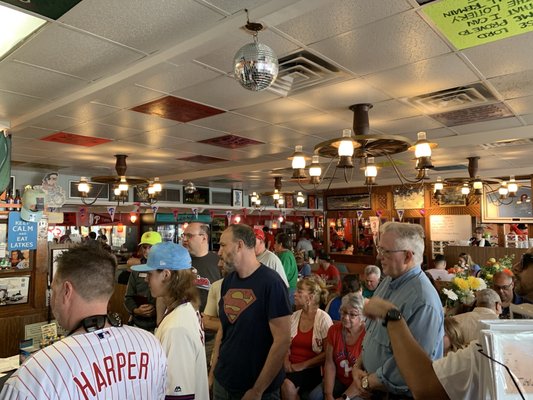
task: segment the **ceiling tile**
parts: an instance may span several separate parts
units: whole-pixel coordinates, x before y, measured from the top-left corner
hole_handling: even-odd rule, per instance
[[[533,69],[519,72],[502,76],[500,76],[489,79],[489,81],[505,99],[509,99],[513,98],[522,97],[533,94]]]
[[[136,134],[140,133],[142,131],[117,126],[95,123],[97,122],[87,122],[82,124],[71,126],[68,132],[81,135],[97,137],[109,139],[124,139]]]
[[[190,140],[180,138],[176,138],[164,135],[161,133],[165,130],[155,130],[157,131],[144,132],[140,134],[131,136],[127,139],[134,142],[136,142],[152,146],[159,148],[179,148],[180,145],[189,141]]]
[[[184,139],[188,141],[195,141],[207,139],[219,136],[225,133],[223,131],[205,128],[198,126],[190,124],[179,124],[170,127],[150,132],[151,135],[161,135],[170,137],[175,138],[179,138]]]
[[[47,100],[35,98],[15,93],[12,93],[0,90],[0,119],[5,120],[12,120],[41,106],[48,104]]]
[[[68,13],[61,20],[65,23],[147,53],[151,53],[168,47],[175,42],[176,38],[184,40],[209,28],[216,21],[222,19],[221,14],[192,0],[185,0],[166,2],[163,7],[159,7],[152,3],[141,0],[129,0],[126,7],[122,2],[108,2],[104,0],[80,2],[75,13]],[[115,17],[120,14],[120,18]]]
[[[533,52],[529,51],[524,51],[524,49],[529,49],[533,47],[533,32],[523,34],[467,49],[466,48],[463,52],[474,65],[488,78],[504,75],[531,69],[533,62]],[[495,62],[495,55],[497,55],[497,62]]]
[[[235,110],[237,113],[248,116],[275,124],[302,118],[316,114],[321,112],[316,109],[312,108],[307,105],[289,98],[284,98],[273,100],[268,102],[253,106]]]
[[[25,94],[31,96],[52,100],[60,97],[74,90],[78,90],[86,86],[87,82],[77,78],[36,67],[18,62],[8,61],[0,64],[0,89]]]
[[[141,104],[163,97],[162,93],[137,86],[130,83],[122,83],[115,85],[111,85],[101,90],[93,95],[90,100],[95,103],[124,109],[128,109]]]
[[[221,75],[207,68],[192,62],[188,62],[182,65],[177,65],[169,63],[164,63],[148,70],[143,73],[138,75],[134,78],[135,84],[141,86],[157,91],[170,93],[217,77]]]
[[[149,131],[167,127],[178,124],[175,121],[163,118],[156,115],[150,115],[128,110],[122,110],[104,117],[98,120],[98,123],[119,126],[138,130]]]
[[[234,135],[229,134],[213,138],[200,141],[198,142],[202,143],[220,147],[230,149],[239,149],[260,144],[264,144],[264,142],[259,141],[249,138],[242,137]]]
[[[514,117],[500,119],[464,125],[456,126],[453,127],[454,130],[461,134],[482,132],[487,131],[491,131],[508,128],[520,126],[522,125],[518,119]]]
[[[38,35],[25,45],[14,52],[9,58],[67,74],[87,80],[95,80],[112,71],[115,72],[144,56],[139,53],[131,50],[86,34],[68,29],[59,25],[49,25]]]
[[[84,122],[99,119],[118,111],[119,108],[106,105],[100,104],[94,102],[78,101],[59,108],[55,112],[56,115],[79,120],[80,122]]]
[[[517,98],[507,101],[507,103],[517,115],[533,114],[533,96],[528,96],[526,97]]]
[[[416,116],[418,117],[413,117],[390,121],[375,121],[373,127],[378,129],[386,134],[396,134],[405,136],[412,140],[416,140],[416,136],[417,132],[442,127],[442,125],[436,121],[426,116]]]
[[[267,124],[266,122],[232,113],[228,112],[228,113],[217,115],[199,120],[194,122],[194,125],[214,129],[221,130],[227,132],[235,133],[242,130],[247,130],[264,126]]]
[[[290,146],[309,140],[310,136],[308,136],[293,130],[276,125],[267,125],[255,129],[239,131],[238,133],[240,136],[249,137],[267,143],[277,143],[286,146],[295,141],[298,142]]]
[[[381,91],[372,87],[365,79],[352,79],[351,80],[328,86],[316,88],[293,96],[291,98],[298,101],[321,110],[329,111],[334,110],[348,110],[349,106],[359,103],[375,103],[389,99],[390,97]]]
[[[257,92],[249,91],[243,88],[235,79],[225,76],[221,76],[190,88],[183,89],[172,93],[173,95],[226,110],[232,110],[272,100],[279,97],[267,91]]]
[[[333,115],[329,114],[323,114],[315,116],[296,120],[284,123],[282,126],[310,135],[315,135],[320,136],[321,133],[335,130],[339,130],[339,137],[343,128],[350,128],[352,125],[343,120],[340,120]]]
[[[464,85],[477,81],[478,77],[456,54],[447,54],[430,59],[424,60],[411,64],[367,76],[368,81],[374,86],[381,89],[396,98],[410,97]],[[448,71],[454,71],[452,75]]]
[[[40,139],[40,140],[58,143],[89,147],[97,146],[111,141],[107,139],[98,138],[87,136],[78,135],[66,132],[58,132],[48,136]]]
[[[415,62],[442,54],[451,52],[449,48],[427,24],[416,13],[409,11],[379,21],[363,28],[356,29],[347,33],[327,39],[311,45],[312,49],[316,50],[336,61],[349,70],[359,75],[365,75],[376,72]]]
[[[187,100],[170,96],[167,96],[132,108],[132,110],[140,113],[144,113],[158,116],[163,118],[181,122],[190,122],[205,118],[225,112],[225,111]]]
[[[390,0],[381,0],[378,8],[366,0],[337,0],[327,2],[324,6],[287,21],[277,26],[277,28],[307,45],[350,31],[356,28],[376,21],[400,12],[410,9],[410,5],[406,1]]]

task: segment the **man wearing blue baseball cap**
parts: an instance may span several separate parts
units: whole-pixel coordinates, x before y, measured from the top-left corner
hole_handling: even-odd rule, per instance
[[[163,318],[155,334],[160,341],[168,359],[166,395],[186,398],[209,399],[207,372],[207,367],[204,346],[204,334],[201,323],[201,316],[199,310],[199,295],[195,284],[196,274],[192,272],[191,258],[187,249],[180,245],[170,242],[164,242],[153,245],[147,257],[146,264],[132,266],[132,270],[147,273],[146,279],[152,296],[156,298],[161,298],[166,308]]]

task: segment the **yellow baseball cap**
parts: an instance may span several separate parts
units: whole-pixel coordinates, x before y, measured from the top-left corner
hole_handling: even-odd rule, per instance
[[[160,234],[157,232],[152,231],[148,231],[143,234],[140,241],[139,245],[147,244],[152,246],[158,243],[162,243],[162,238]]]

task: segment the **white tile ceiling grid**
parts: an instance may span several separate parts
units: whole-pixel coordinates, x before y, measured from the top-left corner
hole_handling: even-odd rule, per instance
[[[297,143],[310,155],[318,142],[340,136],[342,129],[352,127],[353,114],[347,107],[358,102],[375,104],[369,114],[371,133],[400,134],[414,140],[419,130],[426,130],[429,138],[440,143],[434,154],[434,163],[440,166],[466,164],[467,156],[480,155],[480,173],[487,176],[533,173],[529,157],[533,149],[532,144],[485,150],[478,145],[509,139],[533,137],[533,51],[533,32],[457,52],[424,15],[415,0],[185,0],[175,1],[153,0],[84,0],[56,21],[50,21],[46,27],[0,62],[0,121],[8,121],[14,138],[13,161],[47,164],[74,175],[96,175],[106,164],[112,174],[115,153],[128,154],[128,175],[160,176],[165,183],[193,179],[205,185],[243,188],[248,191],[272,188],[272,173],[281,174],[289,187],[289,157]],[[304,50],[326,61],[344,73],[340,82],[284,96],[269,90],[258,93],[246,91],[231,77],[233,54],[252,38],[241,29],[246,20],[244,8],[249,9],[251,20],[265,23],[267,30],[259,33],[259,40],[272,47],[279,57]],[[514,113],[510,118],[448,127],[407,102],[406,98],[480,82]],[[207,105],[227,112],[185,123],[131,111],[131,108],[169,95]],[[107,143],[92,147],[50,143],[38,140],[59,131],[107,139]],[[265,143],[231,150],[197,142],[229,134],[257,140]],[[217,157],[228,161],[210,164],[177,160],[198,155]],[[395,180],[391,168],[381,168],[379,182],[392,184]],[[401,168],[410,172],[412,153],[397,156],[407,164]],[[225,179],[238,180],[227,185],[216,181]]]

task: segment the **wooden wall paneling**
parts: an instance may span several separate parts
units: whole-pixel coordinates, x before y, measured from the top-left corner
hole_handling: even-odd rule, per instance
[[[37,245],[37,249],[34,257],[35,263],[31,272],[31,276],[29,292],[29,299],[28,304],[2,306],[0,309],[0,357],[8,357],[19,353],[19,341],[24,339],[24,328],[26,324],[39,322],[47,320],[48,311],[46,303],[48,276],[48,245],[46,235],[38,234]],[[38,228],[41,233],[47,231],[48,226],[44,218]],[[12,276],[16,276],[23,275],[24,271],[20,271]]]

